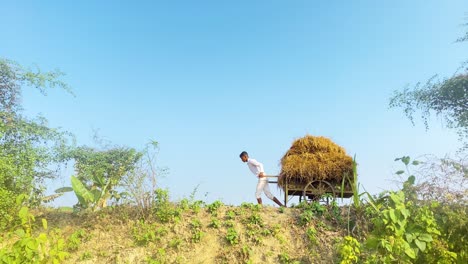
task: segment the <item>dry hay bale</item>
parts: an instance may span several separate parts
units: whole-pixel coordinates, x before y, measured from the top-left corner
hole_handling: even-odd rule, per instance
[[[347,155],[344,149],[327,138],[323,137],[316,137],[308,135],[294,141],[291,147],[280,161],[282,167],[278,184],[283,187],[286,181],[291,182],[307,183],[313,180],[325,180],[331,183],[340,184],[345,174],[352,176],[353,161],[351,157]]]

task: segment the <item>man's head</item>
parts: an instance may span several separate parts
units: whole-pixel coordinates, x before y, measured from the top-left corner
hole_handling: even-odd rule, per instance
[[[249,157],[247,152],[245,151],[244,151],[238,156],[241,158],[242,162],[247,162]]]

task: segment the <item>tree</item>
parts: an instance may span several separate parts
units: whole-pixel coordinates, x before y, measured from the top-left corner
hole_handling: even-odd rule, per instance
[[[452,77],[438,80],[436,75],[431,78],[424,84],[418,83],[411,89],[407,87],[402,91],[395,91],[389,102],[390,108],[403,108],[406,115],[414,125],[414,116],[417,111],[421,111],[421,116],[426,127],[428,129],[428,122],[431,112],[435,112],[436,115],[442,117],[448,127],[456,130],[465,144],[466,148],[468,144],[468,60],[458,69]],[[465,36],[458,39],[457,42],[463,42],[468,40],[468,31]]]
[[[123,177],[133,171],[143,154],[132,148],[122,147],[115,147],[105,150],[98,150],[88,147],[80,147],[70,152],[70,157],[75,160],[75,169],[77,176],[72,178],[72,183],[73,189],[78,198],[80,207],[85,208],[90,207],[94,209],[105,207],[109,198],[118,198],[118,194],[115,189],[121,182]]]
[[[43,188],[41,184],[44,179],[57,176],[50,165],[64,160],[64,154],[68,148],[71,135],[58,129],[50,128],[45,118],[41,117],[31,119],[22,115],[22,106],[20,101],[23,88],[33,87],[45,95],[48,89],[56,87],[64,89],[71,92],[70,88],[59,78],[64,75],[59,71],[43,72],[37,67],[34,71],[23,68],[15,62],[0,58],[0,187],[16,194],[23,193],[35,196],[41,196]]]

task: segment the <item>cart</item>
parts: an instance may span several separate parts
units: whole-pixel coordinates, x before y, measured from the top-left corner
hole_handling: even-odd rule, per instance
[[[290,181],[286,182],[282,189],[284,192],[284,204],[287,208],[287,204],[293,197],[299,197],[299,203],[303,201],[308,203],[314,201],[319,201],[324,200],[328,205],[330,197],[331,199],[339,198],[349,198],[353,196],[353,193],[350,185],[345,183],[343,187],[342,182],[334,182],[323,180],[313,180],[308,182],[294,181]],[[265,176],[269,178],[269,183],[278,183],[279,176]]]

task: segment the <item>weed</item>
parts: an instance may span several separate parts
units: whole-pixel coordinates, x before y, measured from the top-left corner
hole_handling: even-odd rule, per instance
[[[301,226],[305,226],[306,225],[310,222],[311,222],[314,217],[314,213],[310,210],[304,210],[299,216],[299,223]]]
[[[310,245],[316,245],[317,243],[317,238],[316,236],[317,232],[315,228],[313,227],[309,227],[306,232],[306,234],[310,243],[312,244]]]
[[[342,241],[338,246],[338,251],[340,258],[340,264],[350,264],[357,263],[359,259],[359,256],[361,251],[360,247],[360,243],[354,238],[350,236],[345,236]]]
[[[226,219],[231,220],[235,219],[236,215],[236,213],[234,211],[230,210],[226,212]]]
[[[198,219],[193,219],[191,223],[191,225],[190,223],[192,229],[200,229],[202,226],[201,221]]]
[[[193,243],[199,243],[201,240],[205,235],[205,233],[200,230],[195,230],[194,232],[193,230],[192,236],[191,238]]]
[[[227,229],[226,239],[230,245],[235,245],[239,243],[239,236],[235,229],[231,227]]]
[[[179,250],[182,244],[182,240],[179,238],[174,238],[169,242],[169,246],[174,249]]]
[[[159,242],[163,236],[167,234],[167,229],[163,227],[157,227],[156,224],[148,224],[142,221],[141,221],[137,223],[137,225],[132,229],[133,233],[133,237],[135,242],[139,245],[146,245],[151,242]]]
[[[83,241],[89,239],[89,234],[87,234],[83,229],[79,229],[72,234],[71,234],[67,241],[66,246],[67,249],[71,251],[77,251]]]
[[[93,258],[93,254],[91,252],[87,251],[86,251],[82,253],[79,258],[80,261],[88,260]]]
[[[226,221],[225,221],[224,225],[229,228],[235,227],[234,226],[234,221],[230,220]]]
[[[216,216],[217,216],[217,212],[220,207],[224,205],[223,204],[222,202],[218,200],[218,201],[213,202],[213,203],[208,205],[207,208],[208,211],[211,215]]]
[[[209,226],[213,228],[217,229],[221,227],[221,223],[220,220],[216,219],[217,218],[212,218]]]
[[[252,214],[247,220],[247,223],[250,224],[254,225],[263,226],[263,222],[261,216],[256,213]]]

